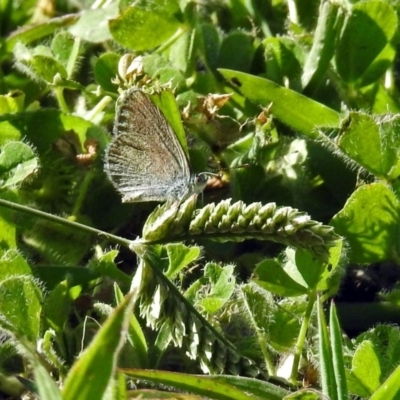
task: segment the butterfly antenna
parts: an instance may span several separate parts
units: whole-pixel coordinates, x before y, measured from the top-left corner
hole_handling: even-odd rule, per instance
[[[212,172],[203,172],[196,174],[199,176],[205,175],[203,176],[219,177],[220,177],[220,174],[219,174]]]
[[[242,168],[246,168],[250,166],[250,164],[248,163],[244,164],[243,164],[231,167],[226,167],[220,168],[221,171],[228,170],[238,169]]]
[[[218,169],[219,173],[210,173],[208,172],[206,173],[212,175],[210,176],[215,176],[220,177],[221,175],[220,171],[227,171],[236,169],[245,168],[249,167],[251,165],[248,163],[244,164],[243,164],[231,167],[221,167]]]

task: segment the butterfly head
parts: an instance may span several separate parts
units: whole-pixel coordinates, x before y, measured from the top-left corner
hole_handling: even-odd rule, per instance
[[[190,184],[191,192],[194,193],[201,193],[204,189],[210,177],[215,176],[213,177],[217,177],[220,175],[215,173],[207,172],[203,172],[201,173],[192,175],[191,177]]]
[[[204,189],[206,186],[208,179],[207,173],[202,173],[198,174],[195,174],[191,176],[191,183],[190,181],[191,191],[194,193],[201,193]]]

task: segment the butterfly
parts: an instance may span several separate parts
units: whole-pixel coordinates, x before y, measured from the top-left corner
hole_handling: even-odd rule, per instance
[[[188,159],[184,150],[171,126],[161,111],[152,101],[148,95],[136,87],[132,87],[122,94],[118,100],[113,132],[114,136],[105,153],[105,171],[116,189],[122,196],[122,202],[145,202],[149,201],[170,202],[183,201],[193,194],[202,192],[207,182],[206,174],[192,174]]]

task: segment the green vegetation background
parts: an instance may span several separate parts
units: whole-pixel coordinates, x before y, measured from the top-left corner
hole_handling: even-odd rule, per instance
[[[18,399],[23,393],[38,393],[41,399],[160,398],[214,398],[219,399],[346,398],[397,399],[400,395],[400,334],[397,326],[378,324],[399,321],[399,211],[400,139],[398,58],[398,1],[375,0],[357,1],[275,0],[153,1],[1,1],[0,6],[0,227],[0,392]],[[110,141],[118,94],[133,84],[148,92],[171,124],[188,154],[194,172],[222,171],[208,183],[203,199],[192,198],[174,208],[152,204],[124,204],[103,171],[103,152]],[[373,288],[373,296],[358,295],[356,303],[347,303],[346,286]],[[342,302],[337,306],[326,302],[336,296]]]

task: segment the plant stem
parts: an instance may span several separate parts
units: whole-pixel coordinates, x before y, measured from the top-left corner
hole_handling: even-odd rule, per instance
[[[67,104],[66,104],[63,92],[64,88],[60,86],[55,86],[54,89],[55,94],[60,107],[61,111],[65,113],[69,113],[69,110]]]
[[[85,117],[85,119],[91,122],[95,122],[96,117],[99,115],[110,102],[113,99],[109,96],[107,95],[102,98],[92,110],[88,111]]]
[[[7,208],[25,213],[57,223],[66,226],[85,232],[89,234],[99,236],[107,239],[116,243],[129,248],[131,241],[86,225],[81,224],[73,221],[38,210],[19,204],[4,199],[0,199],[0,205]]]
[[[164,52],[164,50],[171,46],[176,40],[186,32],[186,29],[183,29],[181,28],[177,30],[174,35],[159,47],[155,52],[156,53],[160,54]]]
[[[68,78],[71,78],[73,74],[75,67],[76,66],[80,48],[81,40],[79,37],[75,37],[74,42],[74,44],[69,57],[66,69]]]
[[[317,296],[316,292],[314,291],[309,293],[308,299],[308,303],[306,311],[304,316],[295,348],[294,357],[291,375],[289,381],[294,384],[296,383],[297,379],[299,365],[302,352],[305,343],[307,331],[310,324],[311,315]]]
[[[263,355],[267,370],[268,374],[272,376],[276,375],[276,369],[274,364],[271,358],[271,355],[266,343],[265,336],[261,330],[257,328],[257,332],[258,340]]]
[[[82,206],[88,190],[91,181],[94,176],[94,170],[93,168],[88,171],[88,172],[85,176],[85,177],[80,187],[78,197],[74,205],[73,211],[71,216],[75,218],[79,216],[80,212]]]

